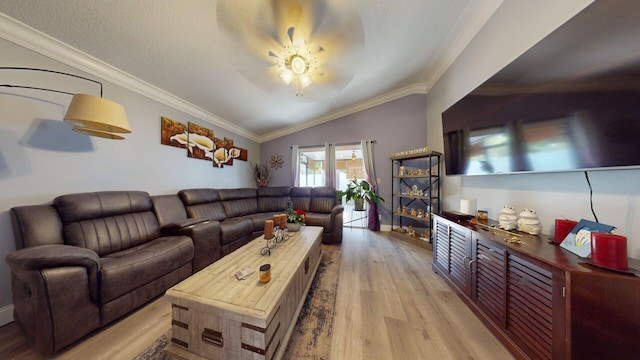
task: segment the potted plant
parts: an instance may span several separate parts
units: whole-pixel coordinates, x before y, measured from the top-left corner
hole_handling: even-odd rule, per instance
[[[286,220],[288,224],[287,227],[290,232],[294,232],[299,231],[301,225],[305,225],[306,213],[301,209],[293,209],[290,202],[286,212]]]
[[[372,189],[371,185],[365,180],[361,180],[359,181],[355,178],[350,180],[345,191],[338,191],[335,197],[345,197],[346,202],[353,200],[355,204],[355,210],[359,211],[364,210],[364,202],[371,203],[376,203],[380,201],[385,202],[384,198],[376,194]]]

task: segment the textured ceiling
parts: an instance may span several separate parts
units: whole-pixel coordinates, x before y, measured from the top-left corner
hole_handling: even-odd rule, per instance
[[[425,92],[499,4],[502,0],[351,0],[321,0],[307,1],[285,0],[191,0],[187,1],[165,0],[98,1],[82,0],[2,0],[0,4],[1,12],[106,63],[171,94],[204,111],[246,130],[256,138],[263,138],[292,127],[330,117],[332,113],[342,113],[373,98],[413,86]],[[295,34],[326,49],[317,59],[324,76],[314,76],[314,83],[304,91],[304,96],[296,97],[294,88],[281,82],[268,51],[277,52],[287,40],[286,29],[295,26]]]

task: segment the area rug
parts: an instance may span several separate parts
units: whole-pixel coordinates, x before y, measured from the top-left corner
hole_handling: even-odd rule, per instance
[[[322,245],[323,255],[295,327],[293,331],[286,350],[283,359],[305,359],[324,360],[329,359],[331,348],[331,342],[334,312],[341,255],[339,246],[331,245]],[[170,331],[156,340],[146,349],[134,358],[134,360],[168,360],[171,358],[162,351],[167,345],[171,335]]]

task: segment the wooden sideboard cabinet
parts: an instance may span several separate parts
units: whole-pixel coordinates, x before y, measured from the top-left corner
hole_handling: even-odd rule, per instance
[[[640,358],[640,344],[636,339],[640,334],[640,278],[602,270],[586,263],[586,259],[582,259],[552,243],[548,237],[523,234],[524,245],[518,246],[505,242],[506,233],[457,222],[433,213],[433,269],[443,277],[462,299],[518,359],[597,359],[601,358],[634,359]],[[638,268],[640,264],[637,260],[630,260],[630,266]]]

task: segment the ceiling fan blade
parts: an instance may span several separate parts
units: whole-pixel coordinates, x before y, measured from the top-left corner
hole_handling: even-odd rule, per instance
[[[290,27],[289,29],[288,27],[287,34],[291,42],[293,43],[293,39],[294,27]]]

